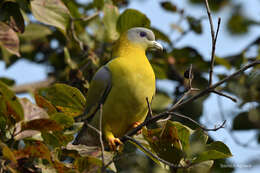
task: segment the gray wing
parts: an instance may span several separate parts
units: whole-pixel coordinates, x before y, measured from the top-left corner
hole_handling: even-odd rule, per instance
[[[107,66],[103,66],[97,71],[92,80],[86,96],[86,106],[84,114],[76,118],[76,121],[83,121],[92,119],[92,118],[95,114],[99,108],[100,104],[103,104],[105,101],[111,89],[112,85],[111,77],[111,73],[108,67]]]

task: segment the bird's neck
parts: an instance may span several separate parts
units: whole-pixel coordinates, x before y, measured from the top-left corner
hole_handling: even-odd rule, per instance
[[[141,46],[140,45],[129,42],[126,38],[121,38],[118,43],[115,47],[113,51],[113,57],[125,57],[125,56],[134,58],[137,57],[145,57],[145,49]]]

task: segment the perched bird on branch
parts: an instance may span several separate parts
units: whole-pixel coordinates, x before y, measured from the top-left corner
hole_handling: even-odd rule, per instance
[[[93,126],[98,130],[100,118],[102,115],[102,133],[105,140],[112,150],[116,150],[117,144],[121,144],[119,138],[126,134],[127,131],[137,126],[145,120],[148,110],[146,99],[147,97],[150,103],[155,93],[155,77],[154,72],[145,54],[146,50],[150,48],[163,50],[163,48],[155,39],[154,33],[148,29],[140,27],[136,27],[130,29],[121,35],[113,51],[113,55],[115,58],[99,69],[93,78],[86,96],[86,106],[85,113],[80,117],[80,120]],[[73,144],[84,144],[89,146],[100,145],[100,143],[97,132],[90,128],[89,129],[85,124],[78,134]],[[100,117],[100,110],[99,108],[102,103],[102,114]]]

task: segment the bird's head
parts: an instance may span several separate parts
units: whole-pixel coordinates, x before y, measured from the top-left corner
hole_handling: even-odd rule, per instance
[[[146,28],[140,27],[135,27],[130,29],[121,35],[119,40],[115,45],[113,49],[112,56],[112,57],[116,57],[121,55],[119,54],[125,55],[125,54],[141,52],[142,53],[146,53],[144,52],[148,49],[156,49],[163,50],[163,49],[162,45],[155,41],[155,37],[154,33],[150,30]]]
[[[154,49],[164,50],[161,44],[155,41],[155,36],[153,32],[149,29],[141,27],[135,27],[130,29],[126,32],[126,36],[129,42],[136,45],[140,46],[145,50],[149,48]]]

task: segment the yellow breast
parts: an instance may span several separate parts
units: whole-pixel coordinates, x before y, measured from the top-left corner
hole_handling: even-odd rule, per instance
[[[152,98],[155,93],[155,76],[152,68],[148,60],[145,55],[145,51],[137,47],[133,46],[126,48],[127,52],[111,61],[108,65],[111,72],[112,80],[112,88],[108,96],[103,108],[104,108],[103,115],[104,113],[104,126],[112,131],[115,136],[120,136],[124,134],[130,128],[133,123],[138,121],[141,122],[144,120],[147,114],[148,110],[146,100],[147,96],[150,102]]]

